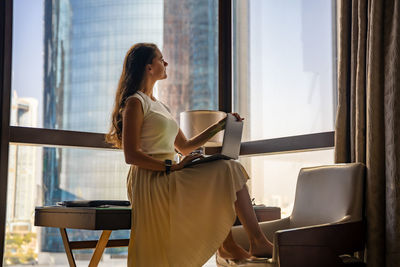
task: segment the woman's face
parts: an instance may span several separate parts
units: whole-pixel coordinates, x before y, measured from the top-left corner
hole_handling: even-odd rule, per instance
[[[168,64],[163,58],[163,56],[161,52],[157,49],[155,53],[156,54],[152,61],[152,62],[150,65],[151,69],[151,73],[153,77],[157,80],[167,79],[166,69],[166,66],[167,68]]]

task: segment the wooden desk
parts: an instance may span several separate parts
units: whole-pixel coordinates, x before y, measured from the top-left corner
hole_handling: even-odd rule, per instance
[[[131,229],[131,208],[123,207],[103,208],[71,207],[50,206],[46,207],[35,207],[35,226],[48,227],[54,227],[59,228],[70,267],[77,267],[71,250],[84,249],[95,249],[88,267],[93,267],[97,266],[106,247],[123,247],[129,245],[129,239],[119,239],[109,240],[112,230],[124,230]],[[74,229],[97,230],[103,230],[99,240],[79,241],[69,241],[66,229]],[[257,217],[259,221],[275,220],[280,218],[280,208],[274,207],[254,206]],[[234,225],[241,224],[238,219]]]
[[[70,267],[77,267],[72,252],[75,249],[87,249],[96,248],[89,263],[89,267],[97,266],[106,247],[123,247],[129,245],[129,239],[119,239],[109,240],[112,230],[123,230],[131,228],[131,209],[126,207],[99,208],[77,207],[68,207],[50,206],[46,207],[35,207],[35,226],[50,227],[54,227],[59,228]],[[75,229],[98,230],[103,231],[99,240],[81,241],[69,241],[66,228]]]

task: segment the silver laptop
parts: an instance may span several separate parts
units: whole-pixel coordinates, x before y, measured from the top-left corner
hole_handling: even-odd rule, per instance
[[[216,160],[225,159],[225,160],[232,159],[238,159],[239,157],[241,141],[243,128],[243,121],[237,121],[236,117],[228,113],[227,116],[225,130],[223,140],[222,149],[220,154],[215,154],[211,156],[207,156],[203,158],[197,158],[190,162],[185,165],[185,167],[188,167],[199,164]]]

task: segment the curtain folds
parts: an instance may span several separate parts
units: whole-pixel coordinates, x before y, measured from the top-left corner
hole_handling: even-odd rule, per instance
[[[367,226],[367,260],[368,266],[378,267],[387,266],[398,266],[400,261],[400,61],[400,1],[392,0],[338,0],[338,18],[338,108],[336,121],[335,144],[335,159],[336,163],[347,162],[364,162],[367,167],[366,208]]]

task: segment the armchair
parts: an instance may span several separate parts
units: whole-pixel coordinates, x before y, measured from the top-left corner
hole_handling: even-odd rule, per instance
[[[273,221],[260,223],[261,228],[269,240],[273,241],[274,246],[272,258],[263,263],[252,263],[240,264],[215,256],[219,267],[235,266],[258,267],[267,267],[278,266],[282,267],[305,266],[309,267],[316,266],[347,266],[344,262],[349,258],[340,256],[363,250],[365,242],[364,235],[363,205],[365,172],[365,165],[358,163],[344,164],[306,168],[300,170],[297,183],[294,206],[292,213],[289,217]],[[233,226],[232,231],[235,241],[245,249],[249,249],[249,242],[246,234],[242,226]]]

